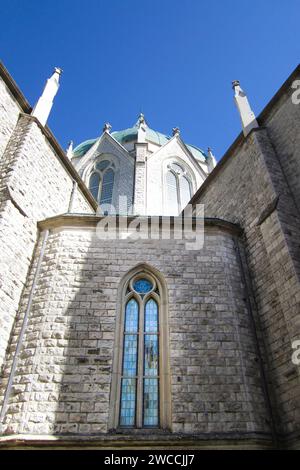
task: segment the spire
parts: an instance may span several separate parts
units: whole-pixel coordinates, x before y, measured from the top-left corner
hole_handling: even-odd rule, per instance
[[[71,160],[73,156],[73,141],[71,140],[68,144],[68,146],[66,150],[66,154],[69,159]]]
[[[241,89],[239,80],[235,80],[232,82],[232,86],[235,92],[235,96],[234,97],[236,105],[240,114],[242,123],[243,132],[246,137],[252,129],[259,127],[253,111],[250,106],[246,93]]]
[[[207,163],[209,172],[211,172],[215,167],[217,163],[216,160],[215,156],[214,156],[210,147],[208,147],[207,154]]]
[[[59,78],[62,72],[62,69],[55,67],[53,74],[47,81],[42,94],[35,106],[31,114],[37,118],[43,126],[45,126],[53,104],[53,100],[58,90],[59,86]]]

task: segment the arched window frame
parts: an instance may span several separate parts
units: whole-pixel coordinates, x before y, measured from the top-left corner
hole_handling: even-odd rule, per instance
[[[181,160],[177,158],[171,158],[166,161],[164,165],[164,183],[163,185],[165,189],[164,194],[164,213],[168,214],[169,207],[168,202],[168,188],[167,175],[169,171],[174,175],[176,179],[177,205],[178,210],[178,214],[184,209],[183,198],[180,189],[180,179],[185,177],[188,183],[191,196],[191,198],[194,193],[195,183],[195,179],[192,174],[192,171],[187,167],[186,163]],[[181,170],[176,171],[176,169],[172,168],[172,165],[180,166]]]
[[[101,157],[103,158],[97,158],[92,165],[89,170],[88,181],[88,188],[90,184],[90,180],[93,174],[97,173],[99,176],[99,184],[97,196],[96,200],[100,204],[103,182],[104,177],[108,170],[113,170],[114,174],[114,179],[112,191],[112,196],[111,205],[113,201],[113,195],[115,183],[116,168],[115,164],[111,159],[106,157],[106,156]],[[109,161],[109,165],[102,170],[99,170],[97,167],[98,164],[105,161]]]
[[[157,304],[158,308],[159,340],[159,424],[157,428],[171,430],[171,411],[170,388],[169,347],[168,319],[167,315],[168,307],[167,291],[165,281],[159,272],[142,265],[130,271],[121,281],[118,293],[118,303],[113,365],[113,369],[110,402],[110,407],[109,428],[114,429],[123,428],[120,424],[121,387],[123,356],[124,331],[126,304],[133,298],[138,302],[141,322],[144,318],[141,314],[143,307],[149,299],[153,298]],[[141,429],[153,431],[153,427],[143,426],[143,419],[142,412],[143,406],[142,377],[143,371],[139,370],[140,378],[139,389],[137,394],[136,419],[135,427],[125,427],[126,430],[135,429]],[[143,299],[139,297],[132,288],[132,283],[141,278],[149,279],[157,287],[145,295]],[[140,340],[139,350],[140,358],[143,353],[143,344]],[[139,365],[140,369],[142,361],[140,359]],[[159,296],[155,291],[157,288]]]

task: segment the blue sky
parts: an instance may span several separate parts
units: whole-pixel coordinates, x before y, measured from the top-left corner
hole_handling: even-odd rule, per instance
[[[299,30],[300,0],[89,0],[0,0],[0,48],[2,60],[30,103],[34,104],[54,66],[63,67],[61,85],[48,124],[63,147],[72,139],[76,145],[84,140],[98,136],[101,132],[104,122],[109,121],[115,130],[131,127],[135,122],[140,111],[144,112],[149,125],[156,130],[170,135],[173,126],[179,126],[183,140],[205,149],[210,146],[219,160],[241,130],[239,118],[233,102],[231,81],[238,78],[248,94],[253,109],[258,114],[297,65],[299,61]]]

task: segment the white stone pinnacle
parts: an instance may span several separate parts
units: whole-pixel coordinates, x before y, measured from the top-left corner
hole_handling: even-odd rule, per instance
[[[217,164],[216,159],[212,152],[211,148],[209,147],[207,151],[207,155],[208,155],[207,161],[208,171],[210,172],[214,169]]]
[[[47,80],[45,87],[41,96],[37,102],[31,114],[37,118],[43,126],[45,126],[52,107],[54,98],[58,90],[59,86],[59,78],[62,72],[62,69],[55,67],[53,75]]]
[[[67,149],[66,150],[66,154],[69,159],[72,159],[73,155],[73,141],[71,140],[68,145]]]
[[[242,123],[243,132],[246,137],[253,128],[258,128],[259,126],[256,119],[255,115],[250,106],[246,93],[242,89],[238,80],[232,82],[235,93],[234,99],[240,115]]]

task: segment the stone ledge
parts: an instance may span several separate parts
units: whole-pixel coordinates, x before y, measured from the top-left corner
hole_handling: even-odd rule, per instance
[[[274,448],[270,435],[263,433],[248,433],[230,432],[228,433],[205,433],[188,435],[184,434],[160,433],[148,435],[142,434],[138,435],[126,434],[81,435],[30,435],[23,434],[4,436],[0,437],[0,447],[2,450],[15,448],[22,449],[57,449],[61,448],[76,449],[101,449],[105,450],[122,449],[140,450],[145,449],[186,449],[250,449],[270,449]]]
[[[113,220],[113,216],[100,216],[85,214],[62,214],[38,222],[38,227],[40,230],[51,229],[62,227],[79,227],[94,228],[102,220],[106,218]],[[216,227],[237,236],[242,236],[243,231],[239,225],[217,218],[204,218],[204,227]],[[127,225],[137,219],[138,219],[143,223],[149,223],[151,220],[151,216],[127,216],[116,215],[116,227],[123,227],[122,222],[127,219]],[[160,227],[163,227],[163,221],[170,219],[170,227],[179,227],[180,219],[183,220],[181,216],[176,217],[172,216],[168,217],[162,216],[154,216]],[[201,218],[193,217],[188,218],[192,223],[192,227],[196,229],[197,223],[201,221]]]

